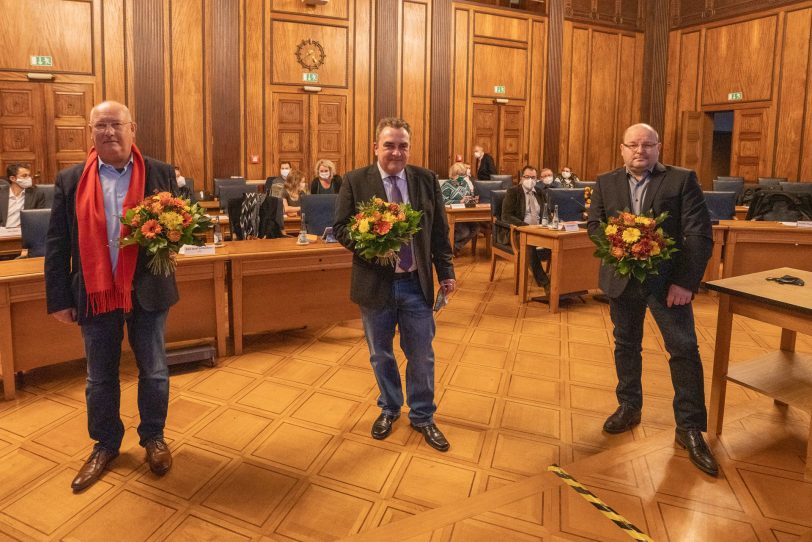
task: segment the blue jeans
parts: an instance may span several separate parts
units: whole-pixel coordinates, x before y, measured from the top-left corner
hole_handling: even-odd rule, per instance
[[[394,281],[392,286],[394,301],[392,305],[376,309],[360,306],[361,314],[370,354],[370,359],[380,392],[378,404],[383,413],[394,416],[399,415],[404,402],[401,380],[393,350],[393,342],[396,324],[400,331],[400,345],[407,357],[406,384],[410,422],[417,427],[433,424],[433,415],[436,410],[434,399],[434,355],[432,344],[435,328],[431,306],[426,303],[417,276],[412,278]]]
[[[118,310],[94,317],[81,326],[87,361],[87,380],[86,395],[89,435],[100,446],[111,451],[118,451],[124,435],[124,427],[120,417],[120,392],[119,371],[123,326],[127,323],[129,342],[135,356],[139,371],[138,402],[140,421],[138,432],[142,446],[151,439],[162,438],[168,409],[169,387],[168,369],[165,351],[164,331],[168,311],[147,311],[141,308],[133,295],[133,310],[129,313]]]
[[[615,362],[618,379],[616,391],[618,402],[628,404],[638,409],[642,408],[643,399],[641,379],[642,369],[642,342],[646,307],[650,309],[664,340],[665,346],[670,356],[669,365],[674,393],[673,406],[677,428],[706,431],[707,425],[707,415],[705,405],[703,371],[699,354],[691,304],[669,307],[633,278],[619,297],[610,299],[610,313],[614,327],[615,349]]]

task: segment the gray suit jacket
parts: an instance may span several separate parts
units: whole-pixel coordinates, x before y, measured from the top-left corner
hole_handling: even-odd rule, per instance
[[[24,204],[23,209],[41,209],[46,208],[45,194],[38,190],[36,186],[33,186],[25,190],[24,197]],[[8,210],[10,191],[10,185],[6,183],[0,183],[0,227],[4,227],[8,218]]]
[[[442,196],[436,174],[426,169],[407,165],[406,170],[409,199],[412,207],[423,212],[420,225],[421,229],[413,239],[413,250],[420,283],[427,304],[433,304],[434,290],[432,262],[440,281],[455,277],[452,260],[452,252],[448,237],[448,225]],[[377,164],[351,171],[343,178],[336,209],[334,233],[338,241],[352,251],[354,246],[349,236],[348,226],[351,218],[357,211],[357,204],[378,196],[386,201],[386,192]],[[384,266],[370,262],[354,253],[350,296],[353,302],[366,307],[378,308],[392,302],[392,283],[395,269],[391,266]]]
[[[643,213],[651,211],[655,217],[667,211],[669,216],[662,226],[666,234],[675,240],[678,251],[658,268],[659,274],[648,277],[645,282],[650,292],[664,300],[671,283],[697,292],[712,250],[712,225],[703,194],[694,171],[657,163],[653,170],[641,209]],[[629,184],[625,167],[599,176],[593,193],[589,214],[588,228],[590,235],[594,235],[599,227],[600,222],[632,208]],[[629,280],[615,275],[614,268],[602,265],[600,271],[600,287],[612,299],[621,295]]]

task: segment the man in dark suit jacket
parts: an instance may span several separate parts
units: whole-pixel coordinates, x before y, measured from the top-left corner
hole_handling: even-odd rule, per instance
[[[125,431],[119,413],[120,398],[119,367],[123,326],[127,324],[129,340],[139,369],[138,399],[140,419],[138,433],[151,470],[158,475],[164,475],[171,466],[171,455],[163,437],[169,394],[168,372],[165,352],[164,329],[169,307],[179,300],[174,275],[166,277],[152,274],[147,268],[146,252],[137,246],[118,247],[121,234],[119,216],[154,192],[178,193],[173,169],[163,162],[142,157],[134,143],[136,127],[126,106],[116,102],[103,102],[93,108],[89,117],[93,146],[85,163],[61,171],[57,177],[50,225],[46,243],[45,271],[48,312],[63,323],[78,322],[84,339],[88,373],[86,394],[90,437],[97,442],[93,451],[72,482],[73,492],[79,492],[93,484],[117,455]]]
[[[382,412],[372,426],[372,437],[384,440],[391,432],[394,421],[398,418],[404,401],[401,381],[393,350],[393,341],[396,325],[400,331],[400,344],[407,358],[406,381],[411,427],[423,434],[427,443],[439,451],[447,451],[449,443],[434,422],[434,354],[432,345],[435,329],[432,311],[434,299],[433,264],[445,295],[451,294],[456,287],[451,248],[448,238],[448,225],[437,175],[428,170],[408,165],[411,129],[403,119],[385,118],[378,123],[374,148],[378,161],[370,166],[354,170],[346,175],[339,192],[334,229],[337,239],[347,248],[354,251],[354,243],[350,238],[348,225],[359,203],[378,197],[390,202],[403,202],[422,212],[419,231],[410,243],[401,247],[397,267],[369,262],[354,252],[350,296],[360,307],[372,365],[380,390],[378,404]]]
[[[477,180],[489,180],[492,175],[498,173],[493,158],[490,154],[485,153],[483,147],[479,145],[474,146],[474,151],[476,175]]]
[[[610,299],[610,314],[615,327],[615,361],[618,378],[617,393],[619,408],[605,421],[604,430],[610,433],[619,433],[630,429],[640,422],[642,405],[642,343],[645,312],[649,308],[661,332],[670,357],[669,364],[675,396],[676,443],[688,449],[691,461],[701,470],[714,476],[718,474],[718,466],[702,435],[707,426],[707,415],[704,401],[703,372],[698,348],[691,302],[698,288],[712,250],[712,233],[710,217],[696,176],[693,171],[658,163],[660,144],[657,132],[647,124],[636,124],[626,130],[620,149],[626,166],[600,176],[592,196],[588,226],[591,235],[596,233],[602,222],[627,209],[636,214],[652,212],[654,217],[668,211],[668,217],[661,227],[675,241],[678,252],[659,267],[658,274],[649,276],[643,283],[616,275],[612,267],[602,266],[600,272],[600,286]]]
[[[37,189],[32,181],[30,169],[18,164],[9,164],[6,173],[11,184],[0,183],[0,227],[20,227],[20,210],[35,209],[41,209],[46,208],[45,194]],[[23,195],[22,209],[17,205],[13,205],[10,214],[10,205],[11,197],[18,198]]]
[[[541,191],[536,190],[537,179],[537,169],[533,166],[527,165],[523,168],[520,184],[512,187],[506,191],[505,197],[502,208],[502,221],[516,226],[535,225],[540,224],[540,214],[544,211],[545,197]],[[529,256],[530,266],[538,286],[548,287],[550,282],[549,278],[541,266],[541,261],[549,259],[550,255],[550,249],[541,248],[536,250],[529,250]],[[505,240],[506,244],[511,241]],[[528,199],[532,196],[533,200]]]

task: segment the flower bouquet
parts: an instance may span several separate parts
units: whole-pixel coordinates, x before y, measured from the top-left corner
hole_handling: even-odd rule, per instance
[[[203,209],[196,204],[191,204],[189,200],[172,196],[170,192],[161,192],[146,198],[135,207],[128,210],[121,219],[124,236],[121,240],[121,246],[137,244],[145,248],[150,257],[148,267],[153,274],[168,276],[176,269],[175,255],[183,244],[201,245],[205,241],[201,234],[211,226],[210,219]]]
[[[349,235],[355,246],[355,251],[363,258],[369,261],[374,261],[382,265],[396,266],[399,260],[398,253],[403,243],[409,242],[412,236],[420,230],[419,225],[423,212],[415,210],[408,204],[400,204],[387,202],[380,198],[374,198],[369,201],[358,204],[358,212],[349,221]]]
[[[603,223],[593,239],[597,246],[595,255],[603,260],[604,264],[613,266],[617,275],[624,277],[632,276],[642,282],[650,275],[658,275],[658,267],[661,262],[669,259],[678,249],[674,248],[675,241],[666,235],[660,226],[669,214],[665,212],[656,217],[637,215],[627,212],[620,212],[617,217],[610,218],[607,223]]]

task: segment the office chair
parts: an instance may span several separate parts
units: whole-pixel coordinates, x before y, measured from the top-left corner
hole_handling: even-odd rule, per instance
[[[787,177],[758,177],[758,184],[761,186],[780,186],[780,183],[788,181]]]
[[[556,204],[558,207],[559,221],[579,221],[583,220],[583,214],[586,210],[585,203],[585,196],[583,188],[563,189],[565,188],[551,188],[544,191],[547,197],[548,211],[552,214]]]
[[[219,198],[220,192],[220,188],[228,186],[243,186],[247,184],[244,178],[214,178],[214,190],[215,196]]]
[[[234,198],[242,199],[243,194],[248,193],[254,193],[258,191],[258,187],[255,185],[250,186],[245,184],[243,180],[243,184],[240,184],[228,186],[220,186],[219,203],[219,207],[222,212],[227,212],[229,199],[230,200]]]
[[[740,176],[717,176],[718,181],[719,180],[733,180],[744,181],[744,177]]]
[[[52,207],[54,196],[54,184],[38,184],[36,186],[38,191],[42,192],[45,196],[46,209],[50,209]]]
[[[730,191],[707,191],[703,193],[710,215],[712,221],[717,222],[720,220],[732,220],[735,216],[735,208],[737,196],[736,192]]]
[[[781,182],[780,184],[782,191],[790,193],[808,193],[812,194],[812,182]]]
[[[490,178],[491,181],[500,181],[502,189],[507,190],[513,186],[513,175],[504,175],[500,174],[498,175],[491,175]]]
[[[506,190],[492,190],[491,195],[492,231],[490,277],[492,283],[495,274],[496,258],[504,259],[511,263],[514,271],[514,294],[518,294],[518,248],[512,232],[511,226],[508,222],[503,222],[501,218],[503,203],[505,198]]]
[[[581,188],[590,187],[594,189],[597,185],[597,181],[583,181],[579,180],[574,182],[574,186],[577,188]]]
[[[736,193],[737,202],[741,197],[741,196],[744,191],[744,180],[731,180],[715,179],[713,182],[713,191],[729,192],[731,191]]]
[[[475,194],[479,196],[479,203],[492,203],[492,192],[498,190],[503,190],[502,181],[495,180],[485,181],[474,180],[473,182],[475,191]]]
[[[321,236],[327,227],[332,227],[335,222],[335,208],[337,201],[337,194],[306,194],[301,197],[301,212],[304,216],[305,226],[307,233]]]
[[[45,255],[45,248],[46,238],[50,220],[51,209],[30,209],[21,211],[20,215],[22,247],[27,250],[27,257],[39,257]]]

